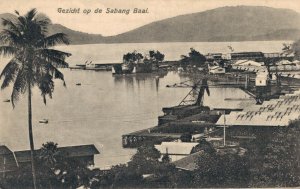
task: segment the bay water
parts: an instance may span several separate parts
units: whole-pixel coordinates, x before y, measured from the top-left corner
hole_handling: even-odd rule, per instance
[[[34,87],[33,94],[33,128],[35,144],[35,148],[40,148],[42,144],[48,141],[56,142],[61,146],[68,146],[88,144],[93,144],[100,150],[100,155],[95,156],[95,166],[102,168],[129,161],[135,149],[122,149],[121,136],[127,133],[151,127],[157,125],[157,117],[162,114],[162,107],[178,105],[191,88],[166,88],[166,85],[170,85],[189,79],[171,71],[165,75],[148,74],[112,76],[111,72],[102,71],[98,72],[94,71],[61,69],[64,74],[67,86],[63,88],[62,81],[55,81],[55,90],[52,99],[47,99],[47,105],[44,105],[39,90]],[[229,51],[228,46],[232,46],[237,51],[281,52],[283,41],[261,41],[259,42],[229,42],[207,43],[146,43],[77,45],[58,47],[58,49],[72,53],[71,57],[67,59],[71,66],[82,64],[88,60],[97,63],[120,63],[124,54],[135,50],[144,53],[150,50],[158,50],[165,54],[165,60],[178,60],[182,54],[187,54],[192,47],[204,54],[211,52],[220,52],[225,53]],[[27,118],[27,101],[26,96],[21,96],[14,109],[11,104],[3,101],[10,98],[11,87],[0,91],[0,145],[7,145],[12,151],[29,149]],[[248,95],[238,89],[216,88],[211,90],[211,95],[204,97],[204,104],[213,107],[225,106],[236,107],[238,102],[234,101],[227,102],[224,98],[248,98]],[[1,71],[9,59],[0,57]],[[49,124],[38,123],[42,119],[49,119]],[[76,85],[81,82],[80,86]]]

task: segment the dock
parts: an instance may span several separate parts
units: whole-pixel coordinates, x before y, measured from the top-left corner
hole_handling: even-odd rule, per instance
[[[72,70],[75,69],[82,70],[86,70],[103,71],[111,71],[112,67],[117,64],[122,64],[120,63],[94,63],[90,64],[76,64],[76,66],[72,66],[68,68]]]
[[[248,107],[233,109],[211,109],[202,105],[191,104],[193,105],[179,105],[171,107],[163,107],[162,110],[164,115],[158,117],[158,125],[150,128],[126,134],[122,136],[122,144],[124,148],[136,148],[145,144],[159,144],[162,142],[174,141],[179,140],[182,134],[187,133],[191,133],[194,135],[200,136],[197,141],[210,136],[214,137],[214,134],[221,135],[223,128],[222,128],[224,117],[224,112],[230,128],[234,122],[239,122],[241,124],[242,117],[246,117],[243,124],[250,121],[251,124],[260,125],[254,117],[258,117],[257,113],[250,113],[246,111],[247,115],[241,115]],[[257,95],[257,88],[255,84],[255,74],[247,73],[231,73],[229,74],[224,74],[221,76],[216,77],[212,75],[208,76],[209,81],[207,85],[197,86],[199,87],[208,86],[212,88],[224,87],[239,88],[246,92],[251,97],[243,99],[228,98],[224,100],[240,100],[247,101],[256,99]],[[293,93],[300,93],[295,89],[300,87],[299,81],[290,86],[289,78],[283,78],[278,87],[278,83],[271,83],[268,89],[265,93],[264,99],[266,104],[276,101],[279,99],[285,98]],[[274,118],[279,115],[269,115],[269,114],[264,117],[264,124],[274,125]],[[179,83],[179,84],[169,85],[166,87],[185,87],[190,85]],[[250,139],[254,137],[248,133],[246,136],[242,136],[242,138]],[[261,107],[265,105],[258,105],[254,103],[251,107]],[[238,118],[233,115],[240,115]],[[203,76],[198,76],[201,80]],[[297,103],[297,111],[299,108]],[[263,115],[267,113],[260,113]],[[283,120],[287,124],[286,120]],[[192,80],[189,82],[193,83]]]
[[[150,142],[159,143],[163,141],[171,141],[176,140],[180,138],[181,134],[175,133],[155,133],[150,132],[158,126],[154,127],[138,131],[123,135],[122,136],[122,144],[123,148],[136,148],[142,145]]]

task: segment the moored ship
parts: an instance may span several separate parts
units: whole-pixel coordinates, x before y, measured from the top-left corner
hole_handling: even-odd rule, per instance
[[[132,63],[124,63],[120,64],[117,64],[113,65],[112,70],[112,74],[126,74],[143,73],[151,73],[153,71],[152,67],[152,63],[140,63],[136,64]]]
[[[144,73],[150,73],[153,71],[157,71],[159,67],[159,63],[163,61],[165,56],[158,51],[149,51],[149,56],[148,54],[144,56],[140,53],[137,53],[135,50],[134,52],[125,54],[123,56],[123,63],[121,64],[115,64],[112,68],[112,73],[115,74],[123,74]]]

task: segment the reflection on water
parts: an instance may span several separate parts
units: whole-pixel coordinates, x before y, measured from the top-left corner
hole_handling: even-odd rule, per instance
[[[161,107],[176,105],[185,94],[186,89],[169,89],[165,88],[166,85],[174,82],[180,82],[181,78],[175,73],[171,72],[158,79],[155,74],[130,75],[122,76],[112,76],[110,72],[100,72],[64,69],[63,72],[65,76],[67,87],[63,87],[60,81],[55,81],[55,89],[52,100],[48,100],[46,107],[43,103],[39,91],[35,88],[33,91],[33,118],[35,145],[38,149],[42,143],[49,141],[57,142],[61,146],[88,144],[95,144],[100,150],[101,154],[96,157],[95,161],[97,166],[114,165],[112,164],[123,163],[129,160],[134,150],[123,150],[121,144],[121,135],[127,133],[157,125],[157,118],[161,113]],[[0,116],[1,124],[0,143],[8,145],[12,150],[23,150],[29,148],[27,129],[27,111],[26,98],[22,97],[14,110],[10,103],[1,102],[10,97],[11,90],[9,89],[0,92]],[[39,124],[37,121],[44,118],[49,120],[49,124]],[[75,83],[81,83],[80,87]]]
[[[67,85],[67,89],[63,87],[60,81],[55,82],[55,89],[52,100],[48,100],[47,105],[43,104],[39,91],[35,88],[33,91],[33,120],[35,145],[38,149],[44,142],[51,141],[57,142],[61,146],[65,146],[87,144],[95,144],[99,149],[101,154],[95,157],[96,166],[101,167],[127,162],[135,151],[134,150],[122,149],[121,140],[122,134],[131,132],[151,127],[157,125],[157,117],[162,114],[161,109],[166,106],[177,106],[190,90],[190,88],[166,88],[166,85],[177,83],[187,80],[187,77],[181,77],[175,72],[170,72],[162,76],[154,74],[144,74],[120,76],[112,76],[110,72],[100,72],[63,69]],[[0,93],[0,116],[1,124],[0,143],[8,145],[13,150],[20,150],[29,149],[27,125],[27,111],[26,98],[22,97],[14,110],[10,103],[4,103],[3,100],[9,98],[11,90],[5,90]],[[233,95],[236,97],[244,97],[245,93],[237,89],[227,89],[211,89],[211,97],[204,96],[205,105],[218,106],[222,105],[233,106],[233,104],[224,104],[224,99]],[[38,121],[45,118],[49,120],[49,124],[39,124]],[[77,86],[76,83],[81,83],[81,86]]]
[[[122,149],[121,140],[121,135],[127,133],[157,125],[157,117],[162,114],[161,107],[178,105],[190,90],[190,88],[167,88],[164,86],[185,81],[189,77],[181,76],[174,72],[162,74],[143,74],[120,76],[112,76],[110,72],[101,72],[63,69],[67,85],[65,89],[60,81],[55,81],[55,89],[52,100],[47,100],[47,107],[43,103],[39,91],[35,88],[33,92],[33,121],[35,145],[37,149],[44,143],[48,141],[55,141],[61,146],[88,144],[95,144],[101,154],[95,157],[96,166],[101,167],[127,162],[135,150]],[[167,43],[111,44],[77,45],[58,47],[62,50],[73,54],[67,61],[72,66],[84,63],[87,59],[97,63],[117,63],[121,62],[123,54],[136,50],[140,52],[146,52],[153,48],[165,53],[165,60],[178,60],[181,54],[186,54],[191,46],[203,53],[216,52],[228,52],[228,44],[240,51],[252,51],[275,52],[281,51],[282,42],[269,41],[265,42],[234,42],[206,43]],[[8,89],[0,92],[0,144],[5,144],[13,150],[24,150],[29,148],[27,125],[27,106],[25,97],[21,97],[15,109],[10,104],[2,101],[10,97],[11,90]],[[204,96],[204,104],[212,107],[227,106],[235,106],[239,102],[225,102],[224,99],[232,96],[239,97],[244,97],[245,93],[238,89],[227,89],[211,89],[211,96]],[[38,124],[39,119],[49,119],[49,124]],[[9,60],[1,58],[0,70]],[[81,82],[81,87],[75,84]]]

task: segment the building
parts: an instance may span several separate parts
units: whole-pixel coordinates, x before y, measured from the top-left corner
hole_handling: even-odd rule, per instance
[[[227,54],[222,54],[222,59],[225,60],[231,60],[231,54],[229,53],[225,53]]]
[[[211,60],[218,61],[222,60],[222,53],[208,53],[205,57],[207,58],[205,59]]]
[[[178,169],[186,171],[193,171],[199,168],[197,164],[198,164],[197,162],[199,159],[204,153],[204,151],[201,151],[194,153],[179,160],[173,162],[173,163],[176,167]]]
[[[280,58],[281,57],[280,53],[264,53],[264,57],[267,58]]]
[[[238,52],[234,53],[231,53],[231,60],[241,60],[245,59],[258,61],[256,60],[263,60],[264,56],[264,53],[260,52]]]
[[[17,170],[18,166],[17,162],[13,153],[10,149],[3,145],[1,145],[0,148],[0,173],[1,174],[0,176],[4,176],[5,174],[5,173]]]
[[[210,66],[209,69],[209,73],[212,74],[225,74],[226,71],[224,70],[226,69],[219,66]]]
[[[300,69],[300,62],[297,60],[295,60],[292,62],[288,60],[282,60],[275,63],[277,64],[271,67],[270,68],[271,71],[277,71],[281,72],[288,71],[299,71]]]
[[[225,119],[223,114],[215,124],[222,127],[224,124],[224,119],[226,120],[225,124],[228,126],[235,126],[240,128],[247,127],[271,127],[276,128],[283,127],[287,127],[291,121],[299,120],[300,104],[300,89],[290,94],[282,95],[277,99],[272,99],[268,101],[264,101],[263,104],[259,105],[254,104],[246,107],[241,111],[232,111],[229,115],[225,115]]]
[[[8,147],[4,146],[0,146],[0,173],[5,174],[5,173],[15,171],[20,167],[27,166],[25,165],[31,164],[31,154],[30,150],[12,152]],[[81,145],[79,146],[75,146],[61,147],[57,148],[58,152],[59,153],[65,157],[73,160],[77,160],[82,162],[88,166],[90,165],[94,165],[94,155],[98,154],[100,153],[94,145]],[[36,155],[40,154],[40,150],[35,150]]]
[[[232,68],[238,70],[246,71],[257,72],[261,70],[265,70],[266,69],[263,62],[258,62],[251,60],[240,60],[236,61],[236,62],[232,64]]]
[[[192,150],[195,146],[199,144],[200,143],[194,142],[163,142],[159,145],[155,145],[155,148],[160,152],[162,156],[168,154],[171,160],[171,162],[176,161],[185,157],[186,157],[191,154]]]
[[[199,160],[205,153],[202,149],[201,151],[194,153],[179,160],[173,162],[173,163],[177,169],[185,171],[194,171],[198,169],[201,169],[198,164],[199,164]],[[216,153],[220,155],[229,154],[236,154],[240,156],[244,156],[246,149],[242,148],[238,146],[225,146],[216,148]]]
[[[258,87],[266,87],[268,84],[268,72],[257,72],[255,82],[255,86]]]
[[[80,161],[87,165],[94,165],[94,155],[95,155],[100,153],[97,148],[93,145],[81,145],[79,146],[73,146],[61,147],[57,148],[58,153],[65,157],[66,158]],[[20,166],[23,166],[27,164],[31,163],[31,154],[30,150],[27,150],[23,151],[15,151],[14,153],[17,161]],[[40,153],[40,150],[35,150],[35,153],[38,154]]]

